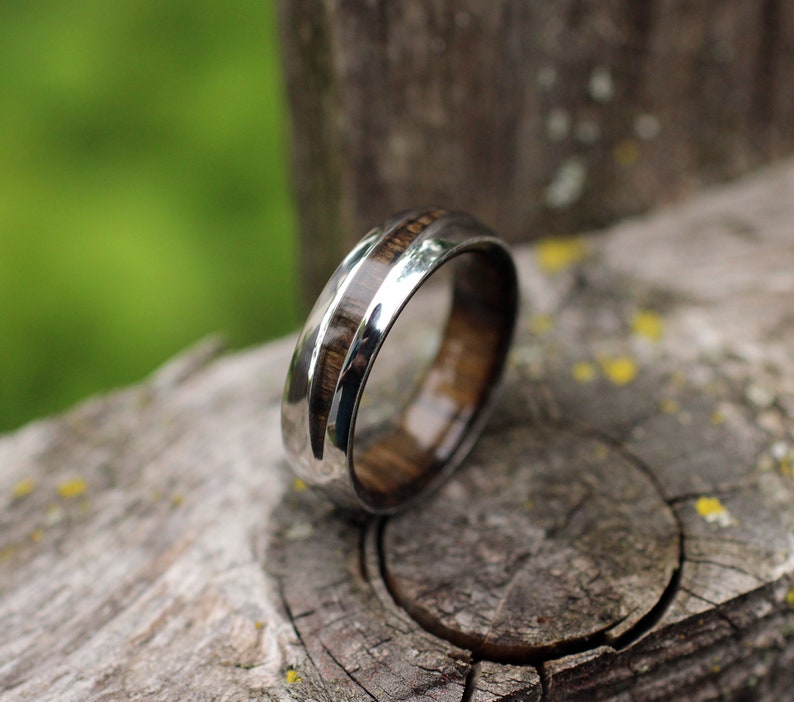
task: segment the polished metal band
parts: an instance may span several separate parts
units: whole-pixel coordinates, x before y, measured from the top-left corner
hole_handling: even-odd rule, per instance
[[[298,476],[310,486],[318,487],[339,506],[379,513],[395,512],[445,479],[470,449],[483,425],[510,346],[518,305],[517,275],[510,253],[499,239],[469,215],[433,209],[401,213],[366,235],[340,265],[320,295],[299,336],[288,374],[282,404],[282,432],[287,456]],[[375,441],[353,456],[356,419],[362,392],[383,341],[406,303],[433,273],[452,260],[454,264],[452,303],[440,347],[410,400]]]

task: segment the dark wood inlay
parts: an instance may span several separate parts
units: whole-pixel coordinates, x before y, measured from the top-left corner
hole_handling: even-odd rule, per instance
[[[386,233],[373,250],[350,286],[343,302],[334,313],[319,356],[309,400],[310,424],[310,438],[313,455],[318,459],[322,458],[325,433],[332,400],[343,364],[356,332],[373,297],[382,283],[389,267],[430,224],[447,212],[440,209],[432,209],[396,225],[396,230]]]

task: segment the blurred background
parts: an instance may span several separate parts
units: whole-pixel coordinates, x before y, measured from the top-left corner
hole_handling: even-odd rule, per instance
[[[235,348],[288,332],[298,322],[294,242],[295,219],[287,182],[287,127],[277,42],[275,3],[258,1],[156,0],[39,0],[35,3],[7,0],[0,4],[0,433],[34,418],[61,410],[86,395],[138,379],[201,336],[220,330]]]

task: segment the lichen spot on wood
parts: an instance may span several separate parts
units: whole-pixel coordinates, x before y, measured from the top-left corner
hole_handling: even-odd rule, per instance
[[[81,478],[76,478],[64,481],[58,485],[57,490],[60,497],[70,499],[81,496],[87,491],[87,484],[85,480]]]
[[[591,97],[598,102],[605,103],[610,101],[614,95],[614,85],[612,75],[608,67],[602,66],[598,66],[592,71],[588,86],[588,90]]]
[[[675,414],[679,412],[680,408],[678,401],[672,398],[667,398],[662,400],[659,407],[662,412],[666,414]]]
[[[772,446],[770,450],[771,457],[774,463],[776,463],[780,474],[789,478],[794,477],[794,450],[785,441],[777,441]]]
[[[286,673],[285,678],[286,683],[291,684],[299,683],[303,680],[295,669],[289,668]]]
[[[31,478],[24,478],[16,483],[12,489],[12,497],[15,499],[22,499],[32,493],[36,486],[35,481]]]
[[[617,164],[623,167],[629,167],[633,165],[639,160],[640,154],[640,148],[637,142],[631,138],[620,142],[616,145],[613,151],[613,156]]]
[[[656,138],[661,130],[661,125],[659,120],[655,115],[649,114],[642,114],[637,117],[634,122],[634,131],[637,137],[646,141]]]
[[[760,409],[768,409],[774,404],[777,398],[775,392],[766,386],[756,383],[750,383],[745,390],[745,397],[751,404]]]
[[[654,342],[658,342],[664,335],[664,322],[661,316],[653,310],[638,310],[633,317],[631,327],[634,334]]]
[[[303,541],[312,537],[315,530],[313,526],[310,522],[302,521],[298,521],[291,525],[285,532],[284,536],[287,541]]]
[[[786,602],[790,609],[794,610],[794,587],[790,588],[786,595]]]
[[[600,360],[600,365],[605,376],[614,384],[620,386],[628,385],[636,378],[638,371],[637,363],[631,357],[625,356],[610,358],[604,358]]]
[[[301,492],[306,491],[307,487],[305,482],[299,478],[294,478],[292,485],[292,489],[297,492]]]
[[[538,314],[532,316],[529,321],[529,329],[534,335],[541,336],[547,334],[554,329],[555,321],[553,316],[546,314]]]
[[[558,108],[551,110],[546,121],[546,129],[548,138],[554,142],[561,142],[567,138],[571,129],[571,116],[569,112],[563,109]]]
[[[0,563],[11,559],[16,553],[19,547],[15,545],[8,545],[0,548]]]
[[[580,199],[584,192],[587,179],[587,168],[581,158],[573,157],[564,161],[555,174],[545,191],[545,202],[551,209],[564,209],[572,205]]]
[[[695,503],[695,508],[699,515],[706,521],[710,523],[714,523],[722,527],[726,527],[736,523],[736,522],[725,507],[718,498],[714,497],[701,496]]]
[[[572,368],[572,377],[578,382],[584,384],[592,382],[596,376],[596,369],[593,363],[586,361],[579,361]]]
[[[548,238],[539,242],[535,249],[536,260],[539,266],[544,272],[552,274],[557,273],[582,261],[587,257],[587,250],[582,240],[578,238]]]
[[[59,504],[49,504],[45,511],[45,524],[50,527],[59,524],[65,517],[64,509]]]

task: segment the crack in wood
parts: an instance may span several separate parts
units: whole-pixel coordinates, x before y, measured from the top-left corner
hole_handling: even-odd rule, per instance
[[[720,615],[722,620],[732,629],[737,638],[740,638],[742,633],[741,628],[736,625],[726,614],[723,614],[720,608],[720,604],[695,592],[689,588],[681,587],[681,591],[691,597],[705,603],[711,607]]]
[[[325,652],[344,674],[353,684],[371,699],[378,702],[378,698],[374,695],[361,683],[355,678],[353,674],[356,670],[344,665],[338,660],[334,654],[325,644],[321,642],[321,646]]]
[[[466,678],[463,694],[460,702],[472,702],[475,693],[477,689],[477,684],[479,680],[481,666],[481,662],[477,660],[473,660],[469,673]]]
[[[689,557],[686,562],[695,565],[710,565],[719,568],[733,571],[757,581],[760,584],[764,584],[766,581],[757,575],[746,570],[737,565],[724,563],[708,559],[696,557]]]
[[[333,698],[317,665],[313,658],[311,651],[306,645],[300,630],[297,624],[297,620],[293,617],[291,608],[285,594],[285,583],[279,577],[278,582],[278,588],[280,600],[295,635],[315,672],[324,693],[326,702],[333,702]]]
[[[627,648],[639,640],[654,629],[670,608],[680,589],[682,573],[686,561],[685,542],[684,533],[679,532],[679,560],[678,567],[674,570],[667,586],[659,599],[658,603],[641,618],[632,628],[610,643],[613,648],[619,650]]]

